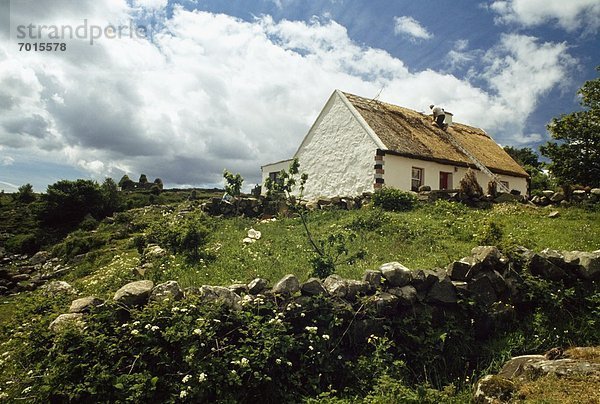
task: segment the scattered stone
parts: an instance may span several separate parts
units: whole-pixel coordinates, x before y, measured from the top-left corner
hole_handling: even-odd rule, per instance
[[[116,292],[113,299],[117,302],[125,306],[129,307],[142,305],[146,303],[154,286],[154,282],[147,280],[141,280],[126,284]]]
[[[600,280],[600,249],[599,251],[589,252],[581,252],[579,251],[563,252],[565,264],[574,266],[577,273],[582,279],[589,280]]]
[[[488,375],[480,379],[476,385],[473,400],[475,404],[500,404],[509,402],[516,390],[516,386],[514,382],[506,378],[495,375]]]
[[[242,295],[248,294],[249,289],[247,284],[241,284],[237,283],[239,284],[233,284],[228,287],[231,291],[241,296]]]
[[[551,280],[556,281],[569,278],[568,277],[567,273],[561,268],[539,254],[534,253],[531,257],[529,263],[529,268],[532,274]]]
[[[35,256],[30,258],[29,263],[32,265],[44,264],[45,263],[51,258],[50,253],[46,251],[40,251],[33,255]]]
[[[305,282],[301,286],[301,291],[303,295],[309,296],[322,295],[326,295],[327,291],[320,280],[321,279],[315,278],[311,278]]]
[[[54,281],[44,285],[42,288],[45,294],[51,295],[64,294],[73,293],[74,289],[71,285],[66,282],[62,281]]]
[[[401,287],[388,289],[388,292],[393,295],[398,297],[398,301],[400,305],[405,306],[412,306],[417,300],[417,292],[416,288],[410,285]]]
[[[469,262],[469,257],[462,259],[458,261],[453,262],[447,266],[446,270],[448,274],[452,280],[461,281],[466,281],[471,273],[470,273],[473,266],[473,262]]]
[[[255,278],[255,279],[251,281],[248,285],[248,292],[253,295],[257,295],[261,293],[268,288],[268,281],[262,278]]]
[[[558,203],[564,200],[565,200],[565,196],[563,193],[559,192],[558,192],[553,195],[553,196],[549,198],[550,201],[554,203]]]
[[[300,285],[298,280],[296,276],[292,274],[286,275],[279,281],[273,286],[272,291],[274,294],[291,295],[299,291],[300,291]]]
[[[560,212],[558,211],[551,211],[553,212],[549,213],[547,217],[550,218],[556,218],[560,216]]]
[[[158,245],[154,244],[149,244],[146,248],[143,253],[143,256],[145,260],[152,260],[161,258],[166,256],[168,252]]]
[[[259,240],[261,237],[261,232],[252,228],[248,231],[248,238],[256,240]]]
[[[159,301],[170,300],[177,301],[183,299],[184,294],[177,281],[168,281],[158,285],[153,288],[149,297],[149,301]]]
[[[554,195],[554,191],[550,190],[546,190],[542,191],[542,193],[545,197],[550,198]]]
[[[374,296],[370,297],[369,304],[374,306],[378,314],[393,314],[397,309],[399,302],[399,298],[396,296],[386,292],[381,292]]]
[[[66,314],[62,314],[58,316],[55,320],[50,323],[49,328],[52,332],[59,332],[70,326],[83,327],[84,324],[83,319],[83,313],[68,313]]]
[[[256,242],[256,239],[248,237],[245,237],[242,241],[242,243],[246,244],[250,244]]]
[[[382,275],[381,271],[371,270],[366,270],[363,276],[363,281],[364,281],[368,282],[371,286],[372,288],[376,289],[380,287],[382,279]]]
[[[471,251],[472,256],[478,262],[480,262],[483,268],[491,270],[496,269],[501,263],[505,262],[505,258],[496,246],[480,246],[474,247]]]
[[[389,286],[394,287],[399,287],[404,286],[410,283],[412,279],[412,274],[410,270],[398,262],[391,262],[382,265],[379,269],[383,276],[386,280]]]
[[[69,313],[83,313],[88,312],[94,307],[102,305],[104,301],[98,298],[93,296],[89,296],[74,300],[71,304],[69,309]]]
[[[480,304],[486,306],[490,306],[497,300],[497,296],[494,288],[489,278],[485,276],[482,276],[468,283],[467,290],[473,294],[476,301]]]
[[[494,197],[494,202],[497,203],[518,202],[522,200],[522,197],[519,195],[515,195],[511,193],[500,193],[495,199]]]
[[[600,188],[592,188],[590,192],[591,195],[600,196]]]
[[[453,304],[457,302],[457,296],[455,288],[451,281],[449,277],[446,277],[437,282],[433,284],[427,295],[427,301],[432,303],[449,304]]]
[[[347,288],[347,293],[346,298],[350,300],[354,300],[357,296],[361,295],[365,295],[369,292],[370,286],[369,282],[349,279],[345,280]]]
[[[329,276],[324,280],[323,285],[329,294],[334,297],[343,298],[348,294],[348,286],[345,280],[338,275],[333,274]]]
[[[198,293],[204,302],[218,302],[223,304],[231,309],[235,310],[239,310],[241,307],[240,303],[241,301],[241,297],[225,287],[204,285],[200,289]]]

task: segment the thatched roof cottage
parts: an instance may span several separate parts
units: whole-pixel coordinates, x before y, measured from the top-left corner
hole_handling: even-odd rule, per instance
[[[391,104],[365,98],[335,90],[329,99],[293,157],[299,159],[301,171],[309,175],[304,195],[309,198],[339,196],[354,196],[373,191],[383,186],[407,190],[416,190],[425,184],[433,189],[455,189],[469,167],[473,169],[483,190],[492,178],[511,189],[526,193],[528,174],[487,134],[481,129],[453,122],[445,132],[433,124],[430,116]],[[291,159],[262,166],[263,185],[267,177],[275,178],[280,170],[288,168]]]

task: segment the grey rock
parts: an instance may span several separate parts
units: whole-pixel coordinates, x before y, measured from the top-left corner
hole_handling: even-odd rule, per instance
[[[279,281],[273,286],[272,291],[274,294],[291,295],[299,291],[300,291],[300,284],[298,278],[292,274],[286,275]]]
[[[74,300],[71,304],[69,309],[69,313],[82,313],[89,312],[93,308],[101,305],[105,302],[98,298],[93,296],[89,296]]]
[[[600,375],[600,363],[591,363],[587,361],[567,358],[553,360],[541,355],[527,355],[516,357],[507,362],[500,372],[499,375],[513,379],[536,379],[539,377],[551,374],[561,377],[576,375]]]
[[[493,246],[480,246],[474,247],[471,251],[472,256],[477,261],[481,263],[483,269],[495,269],[504,262],[506,261],[504,257],[497,247]]]
[[[334,274],[335,275],[331,275],[324,280],[323,285],[329,294],[334,297],[344,298],[348,293],[348,286],[346,281],[339,276]]]
[[[128,307],[137,306],[147,303],[149,297],[154,286],[154,282],[147,280],[141,280],[126,284],[116,292],[113,298],[116,302]]]
[[[600,188],[592,188],[590,192],[591,196],[592,195],[600,196]]]
[[[183,299],[184,294],[177,281],[168,281],[155,286],[152,290],[148,301],[161,301],[168,300],[177,301]]]
[[[403,306],[410,306],[414,304],[417,300],[417,292],[416,288],[410,285],[401,287],[388,289],[388,292],[393,295],[398,297],[398,303]]]
[[[221,303],[230,308],[230,309],[239,310],[241,307],[240,303],[241,297],[225,287],[204,285],[199,289],[198,294],[202,299],[204,303]]]
[[[228,287],[228,288],[238,295],[248,294],[249,289],[247,284],[233,284],[229,286]]]
[[[322,295],[326,295],[327,291],[323,285],[320,279],[316,278],[311,278],[305,282],[301,286],[301,291],[303,295],[309,296]]]
[[[575,267],[575,270],[580,278],[588,280],[600,280],[600,251],[590,252],[571,251],[571,252],[563,252],[565,264],[570,265]]]
[[[261,293],[265,290],[266,290],[268,286],[268,282],[266,279],[260,278],[255,278],[255,279],[251,281],[248,285],[248,292],[253,295],[257,295]]]
[[[418,270],[413,273],[413,278],[410,284],[415,287],[418,292],[425,292],[429,290],[434,284],[438,282],[446,276],[444,269],[432,270],[429,269],[425,270]]]
[[[398,262],[392,262],[381,265],[379,269],[385,279],[390,287],[399,287],[404,286],[410,283],[412,279],[412,275],[411,270],[404,266]]]
[[[364,281],[368,282],[371,286],[373,288],[379,288],[381,285],[382,275],[381,271],[373,270],[366,270],[363,276],[363,281]]]
[[[545,197],[550,198],[554,195],[554,191],[550,190],[546,190],[542,191],[542,193]]]
[[[351,280],[346,280],[347,289],[347,293],[346,297],[352,300],[361,295],[366,295],[370,289],[370,285],[367,281]]]
[[[551,211],[553,212],[549,213],[547,217],[550,218],[556,218],[560,216],[560,212],[558,211]]]
[[[494,202],[497,203],[517,202],[522,200],[522,197],[519,195],[515,195],[511,193],[500,193],[495,199],[494,197]]]
[[[83,313],[68,313],[66,314],[62,314],[58,316],[55,320],[50,323],[49,328],[52,332],[59,332],[70,326],[83,327],[84,323],[83,322]]]
[[[532,274],[539,276],[543,278],[555,281],[566,279],[569,277],[567,273],[564,270],[547,259],[538,254],[533,254],[529,261],[529,268]]]
[[[494,288],[489,278],[485,276],[482,276],[468,283],[467,290],[473,294],[476,301],[480,304],[486,306],[490,306],[497,300],[497,296]]]
[[[515,383],[509,379],[496,375],[486,375],[477,382],[473,398],[473,403],[478,404],[495,404],[508,403],[517,389]]]
[[[370,297],[367,304],[374,306],[376,311],[378,314],[389,315],[396,311],[399,303],[399,298],[396,296],[386,292],[382,292]]]
[[[30,258],[29,263],[32,265],[44,264],[46,262],[51,258],[50,253],[46,251],[39,251]]]
[[[457,302],[457,296],[455,288],[451,281],[449,277],[445,277],[438,282],[434,283],[427,295],[427,301],[434,303],[448,304],[452,304]]]
[[[458,261],[453,262],[447,266],[446,270],[448,274],[452,280],[461,281],[465,281],[475,275],[470,272],[473,267],[473,262],[468,261],[473,261],[472,257],[468,257],[462,259]],[[471,258],[471,260],[468,259]]]
[[[553,195],[553,196],[549,198],[550,201],[554,203],[558,203],[564,200],[565,200],[565,196],[563,193],[559,192],[558,192]]]
[[[17,274],[12,276],[12,281],[14,282],[18,282],[27,281],[32,277],[28,274],[24,273],[20,274]]]
[[[71,285],[66,282],[62,281],[54,281],[44,285],[41,289],[43,290],[44,294],[51,295],[63,294],[67,294],[74,293],[74,289]]]

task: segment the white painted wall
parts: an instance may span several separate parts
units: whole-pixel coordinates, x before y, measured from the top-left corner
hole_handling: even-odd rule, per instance
[[[433,191],[439,189],[439,172],[452,172],[452,184],[450,184],[450,188],[458,189],[460,181],[464,176],[468,168],[448,165],[387,154],[384,157],[384,167],[385,173],[383,177],[385,181],[385,186],[392,187],[404,190],[410,190],[411,184],[412,167],[424,168],[424,185],[429,185]],[[497,174],[498,179],[509,182],[509,188],[519,190],[523,196],[527,191],[527,183],[525,178],[502,175]],[[479,170],[474,170],[478,181],[485,193],[490,178]]]
[[[304,140],[296,154],[300,164],[300,172],[307,173],[308,177],[304,194],[307,199],[314,199],[320,196],[355,196],[367,192],[373,192],[375,155],[378,145],[349,107],[342,94],[336,91],[329,100],[324,109]]]
[[[261,167],[262,173],[262,179],[261,186],[262,184],[261,194],[265,196],[267,191],[264,185],[266,180],[271,172],[279,172],[282,170],[288,171],[290,165],[293,159],[288,159],[290,160],[285,160],[273,163],[268,164]]]

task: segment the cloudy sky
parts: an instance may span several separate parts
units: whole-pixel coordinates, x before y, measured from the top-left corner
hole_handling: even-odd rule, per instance
[[[597,77],[595,67],[600,64],[600,2],[596,0],[429,0],[417,2],[408,0],[167,0],[0,0],[0,183],[0,188],[10,192],[25,183],[32,183],[38,192],[60,179],[120,177],[126,173],[136,180],[144,172],[151,180],[160,176],[167,186],[221,186],[223,169],[241,173],[249,185],[259,181],[260,165],[291,157],[334,88],[389,102],[426,112],[430,103],[440,104],[455,114],[455,120],[485,129],[499,144],[536,148],[550,138],[544,126],[554,116],[579,109],[576,91],[584,81]],[[66,43],[66,51],[25,51],[19,43],[48,42]]]

